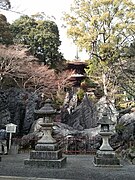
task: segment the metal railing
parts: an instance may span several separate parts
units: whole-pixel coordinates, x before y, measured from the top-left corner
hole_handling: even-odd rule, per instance
[[[63,153],[70,155],[71,154],[95,154],[97,150],[97,139],[95,138],[87,138],[85,137],[81,138],[69,136],[65,136],[67,137],[57,138],[57,140],[58,148],[62,148],[63,149]],[[18,153],[23,153],[28,152],[33,149],[34,149],[36,144],[37,144],[37,139],[26,139],[17,138],[13,138],[12,141],[12,150],[14,146],[14,148],[18,148]]]
[[[75,154],[75,155],[80,154],[96,154],[96,152],[99,148],[101,146],[102,140],[97,137],[91,137],[93,138],[87,137],[78,137],[70,136],[71,135],[63,137],[58,138],[54,138],[57,139],[58,148],[60,149],[61,148],[63,149],[63,153],[70,155]],[[34,138],[30,139],[26,138],[27,139],[17,138],[12,138],[12,142],[11,145],[12,150],[17,152],[20,153],[30,152],[32,149],[34,150],[38,140],[37,137],[35,140]],[[115,150],[120,147],[120,143],[114,143],[110,145],[113,147],[114,151]],[[127,144],[127,148],[135,146],[135,141],[129,141]],[[123,147],[122,144],[121,147]]]

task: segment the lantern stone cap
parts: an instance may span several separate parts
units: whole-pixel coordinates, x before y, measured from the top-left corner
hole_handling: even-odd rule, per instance
[[[45,103],[43,107],[41,109],[33,111],[35,112],[35,114],[43,115],[47,115],[48,114],[49,115],[57,113],[56,112],[56,110],[52,107],[51,103],[53,102],[49,99],[46,99]]]
[[[114,122],[108,117],[107,112],[103,112],[102,117],[98,122],[98,124],[105,125],[114,125]]]

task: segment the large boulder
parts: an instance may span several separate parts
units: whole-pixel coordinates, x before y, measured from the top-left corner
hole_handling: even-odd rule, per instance
[[[103,98],[102,96],[96,104],[96,107],[98,119],[99,121],[102,117],[103,112],[106,111],[108,115],[114,123],[117,123],[117,120],[119,113],[115,107],[115,105],[113,101],[113,100],[108,99],[106,96],[103,96]]]
[[[130,140],[134,139],[135,137],[135,112],[130,112],[132,113],[128,113],[122,116],[119,120],[119,124],[118,128],[121,127],[122,129],[121,135],[123,140],[127,142]]]
[[[132,113],[128,113],[124,115],[119,119],[119,123],[120,123],[126,126],[132,124],[134,124],[135,122],[135,112],[130,112]]]
[[[93,103],[88,97],[87,94],[86,94],[83,99],[81,103],[73,110],[69,113],[67,109],[66,108],[61,112],[62,114],[62,122],[67,124],[72,127],[76,130],[82,131],[82,130],[96,127],[97,125],[97,119],[96,108]]]

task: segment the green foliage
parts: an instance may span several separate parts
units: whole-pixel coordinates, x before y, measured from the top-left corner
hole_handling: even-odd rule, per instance
[[[78,101],[81,102],[84,96],[84,92],[85,93],[83,89],[79,88],[81,89],[78,89],[77,94]]]
[[[122,134],[125,129],[125,126],[122,124],[120,123],[116,125],[115,128],[115,129],[118,134]]]
[[[135,63],[134,59],[129,61],[129,57],[134,56],[134,50],[135,30],[135,4],[130,0],[94,0],[75,0],[71,8],[71,12],[68,14],[65,13],[64,19],[67,25],[68,36],[73,39],[74,43],[77,45],[80,50],[84,50],[88,53],[90,58],[88,61],[88,67],[85,72],[90,76],[100,77],[99,84],[103,87],[104,95],[108,95],[108,91],[110,93],[109,96],[115,93],[118,87],[118,86],[129,92],[129,94],[134,96],[135,91],[134,90],[134,66],[133,60]],[[105,78],[103,80],[103,74]],[[131,42],[133,44],[130,46]],[[100,83],[102,79],[102,84]]]
[[[135,102],[129,101],[125,102],[120,102],[116,105],[120,108],[118,109],[123,109],[131,107],[135,107]]]
[[[56,67],[60,62],[64,61],[64,59],[62,55],[59,51],[59,47],[61,44],[59,37],[59,31],[57,26],[56,23],[50,20],[44,20],[40,17],[39,19],[39,14],[37,18],[37,16],[28,17],[30,16],[22,16],[14,22],[11,26],[12,31],[14,38],[14,42],[24,44],[29,46],[31,50],[32,54],[39,58],[42,63],[43,61],[45,65],[49,65],[52,68],[56,68]]]
[[[124,45],[129,44],[133,40],[135,28],[134,24],[135,20],[135,5],[129,0],[120,0],[122,1],[116,0],[115,1],[109,0],[98,0],[100,1],[92,0],[74,0],[74,4],[72,6],[70,14],[65,14],[64,18],[66,22],[68,30],[68,35],[73,39],[75,43],[81,50],[84,49],[90,54],[91,58],[89,69],[90,67],[89,73],[93,73],[95,69],[96,70],[105,71],[109,70],[104,68],[107,66],[108,68],[113,63],[117,61],[121,54],[121,50]],[[97,69],[94,68],[97,67]]]
[[[127,46],[123,48],[123,51],[122,56],[123,56],[119,61],[119,67],[117,63],[117,67],[115,67],[115,73],[117,73],[117,80],[120,85],[120,87],[126,91],[128,96],[129,101],[133,96],[135,100],[135,49],[134,51],[135,47],[135,41],[132,41],[134,42],[129,45],[131,46]]]
[[[130,45],[123,48],[123,56],[129,58],[134,58],[135,56],[135,38],[132,43]]]
[[[133,146],[134,147],[130,147],[129,151],[132,153],[135,153],[135,147]]]
[[[0,14],[0,43],[3,44],[7,45],[12,44],[13,44],[13,39],[12,34],[10,30],[10,25],[7,21],[6,17],[2,14]]]
[[[86,87],[86,89],[89,88],[94,88],[98,85],[92,80],[93,79],[88,78],[84,79],[81,83],[81,87],[83,88],[84,86],[84,91]]]

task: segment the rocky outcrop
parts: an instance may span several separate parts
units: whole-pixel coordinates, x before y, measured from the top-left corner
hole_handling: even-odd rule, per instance
[[[32,93],[30,94],[29,94],[26,105],[25,110],[26,108],[25,112],[24,123],[23,127],[23,131],[25,134],[29,133],[31,126],[33,123],[35,119],[34,112],[35,108],[36,110],[39,103],[39,98],[37,94],[33,93]]]
[[[81,103],[76,107],[72,109],[71,107],[69,112],[69,107],[67,103],[62,110],[61,113],[62,122],[67,124],[75,129],[80,130],[92,128],[94,128],[97,126],[97,122],[102,118],[102,115],[104,111],[107,111],[108,116],[116,125],[117,121],[117,118],[119,113],[117,111],[114,104],[110,101],[104,96],[96,103],[94,104],[90,99],[86,93]],[[114,126],[111,128],[114,129]]]
[[[106,96],[103,96],[103,98],[102,96],[96,104],[96,107],[98,119],[99,121],[102,117],[103,112],[106,111],[109,118],[111,118],[111,120],[115,123],[117,123],[117,119],[119,115],[119,112],[116,110],[115,105],[113,101],[113,100],[108,99]]]
[[[27,95],[28,94],[24,91],[16,88],[10,88],[12,89],[8,89],[6,92],[7,97],[8,101],[8,107],[10,114],[10,122],[11,122],[17,125],[17,133],[22,133],[23,125],[23,123],[25,115],[25,102]]]
[[[38,95],[31,93],[24,91],[26,90],[14,88],[10,88],[10,89],[4,91],[0,91],[0,123],[1,125],[5,125],[12,122],[12,123],[17,125],[17,134],[20,135],[27,134],[29,131],[31,126],[35,119],[34,114],[34,110],[39,102],[38,99],[39,101]]]
[[[133,113],[128,113],[124,115],[119,119],[119,123],[120,123],[126,126],[130,124],[131,124],[135,123],[135,112],[131,112]]]
[[[124,115],[119,119],[118,130],[120,133],[121,137],[123,140],[128,142],[130,140],[134,140],[135,138],[135,112],[131,112],[133,113],[128,113]]]
[[[10,113],[8,107],[8,102],[7,97],[4,91],[0,91],[0,125],[2,126],[8,124],[10,120]]]
[[[92,102],[88,97],[87,94],[86,94],[83,99],[81,104],[77,106],[70,114],[66,108],[63,109],[65,110],[62,110],[62,122],[67,124],[72,127],[76,130],[81,130],[91,128],[93,128],[97,126],[97,121],[96,108]]]

